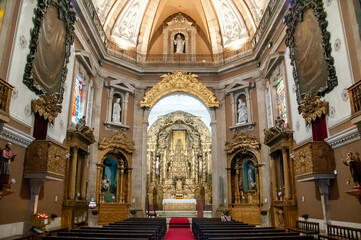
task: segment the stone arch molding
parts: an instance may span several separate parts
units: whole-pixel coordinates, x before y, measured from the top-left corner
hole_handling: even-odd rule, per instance
[[[155,105],[157,101],[161,99],[164,96],[174,92],[184,92],[189,93],[197,97],[208,107],[219,107],[219,103],[216,98],[213,92],[208,89],[205,85],[197,80],[197,75],[180,71],[176,71],[171,74],[169,73],[161,76],[163,80],[154,85],[150,90],[146,92],[144,97],[140,104],[141,107],[151,107]]]

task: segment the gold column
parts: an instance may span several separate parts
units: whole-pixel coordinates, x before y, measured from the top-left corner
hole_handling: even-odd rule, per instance
[[[288,154],[288,149],[285,147],[283,147],[282,150],[283,166],[284,172],[285,190],[285,198],[286,200],[291,198],[290,178],[289,172]]]
[[[78,151],[77,167],[76,174],[76,185],[75,183],[76,188],[75,189],[77,193],[76,192],[75,198],[78,198],[78,194],[80,194],[79,197],[81,196],[81,186],[82,176],[83,160],[83,155],[78,153],[80,152]]]
[[[231,179],[231,168],[227,168],[227,170],[226,168],[227,172],[228,188],[228,204],[232,204],[232,194]]]
[[[76,169],[77,165],[78,149],[77,147],[72,147],[72,157],[70,167],[69,175],[70,179],[68,187],[68,195],[69,199],[74,199],[75,197],[75,193]]]
[[[97,174],[96,187],[97,199],[96,199],[98,203],[98,204],[102,202],[103,202],[104,199],[102,198],[101,193],[101,186],[102,182],[101,184],[102,178],[101,172],[103,165],[101,164],[97,164]]]
[[[240,203],[240,199],[239,186],[239,167],[236,168],[235,184],[235,203]]]
[[[121,199],[122,187],[122,166],[120,166],[119,168],[118,166],[117,177],[117,203],[121,203]]]
[[[132,168],[128,168],[127,170],[128,176],[128,182],[127,197],[127,201],[125,201],[129,204],[131,204],[131,186],[132,172]]]
[[[120,171],[120,203],[124,203],[124,199],[125,201],[123,194],[123,187],[126,187],[122,185],[124,184],[124,167],[122,164]]]
[[[86,199],[86,186],[88,174],[88,153],[84,155],[82,166],[83,166],[82,169],[81,190],[80,188],[81,193],[81,197],[82,199]]]
[[[273,200],[276,200],[277,198],[277,192],[278,192],[277,188],[276,171],[276,162],[274,158],[275,157],[271,155],[271,171],[272,187],[272,194]]]

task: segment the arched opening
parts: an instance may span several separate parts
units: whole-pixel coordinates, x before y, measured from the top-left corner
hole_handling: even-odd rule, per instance
[[[149,202],[153,204],[154,209],[168,211],[196,210],[196,199],[204,201],[206,207],[211,208],[212,202],[212,153],[211,132],[210,127],[211,117],[208,110],[201,101],[194,97],[184,93],[177,92],[166,96],[157,102],[151,110],[148,118],[149,124],[147,136],[147,195]],[[190,204],[171,204],[183,201]]]

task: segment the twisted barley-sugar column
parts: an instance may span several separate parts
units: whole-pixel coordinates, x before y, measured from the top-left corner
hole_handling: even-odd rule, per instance
[[[123,179],[124,171],[124,167],[121,165],[122,166],[118,167],[118,174],[117,178],[118,176],[117,193],[117,197],[118,201],[117,202],[119,203],[123,203]]]
[[[75,197],[75,187],[77,163],[78,151],[78,147],[72,147],[72,157],[70,165],[70,169],[69,173],[70,179],[68,187],[68,198],[70,199],[74,199]]]
[[[291,195],[290,180],[289,170],[288,153],[288,149],[285,147],[283,147],[282,150],[283,164],[284,172],[285,190],[285,199],[291,199]]]
[[[86,186],[88,174],[88,159],[89,153],[86,153],[83,158],[82,161],[82,171],[81,186],[80,190],[81,194],[81,198],[84,199],[86,198]]]

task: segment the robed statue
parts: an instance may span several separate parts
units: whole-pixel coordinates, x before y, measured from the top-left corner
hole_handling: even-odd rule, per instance
[[[361,185],[360,177],[357,166],[357,160],[356,158],[351,151],[349,151],[345,160],[343,160],[343,163],[347,166],[348,166],[352,176],[353,180],[357,187],[360,187]]]
[[[113,105],[113,112],[112,121],[115,122],[120,123],[121,121],[120,119],[121,113],[120,98],[117,98]]]
[[[185,41],[182,37],[181,34],[177,34],[177,36],[175,40],[174,41],[175,53],[185,53]]]

